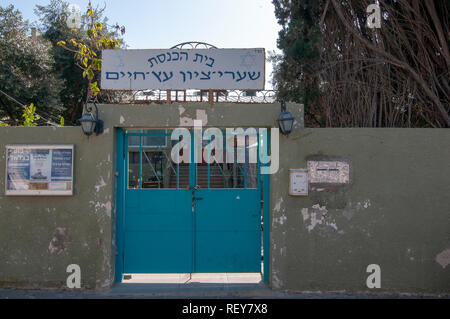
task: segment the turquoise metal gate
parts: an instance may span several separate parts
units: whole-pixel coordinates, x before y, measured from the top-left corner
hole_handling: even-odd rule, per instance
[[[249,163],[249,157],[252,147],[258,149],[258,142],[250,145],[248,136],[234,142],[234,163],[223,163],[215,158],[215,153],[211,153],[212,159],[194,161],[196,147],[200,142],[203,146],[214,138],[199,140],[191,133],[191,146],[190,163],[178,163],[172,160],[171,152],[179,140],[171,141],[172,130],[119,130],[117,148],[118,155],[117,212],[117,240],[116,281],[121,281],[123,273],[183,273],[206,272],[261,272],[261,216],[262,212],[261,199],[261,179],[259,162]],[[242,155],[239,163],[238,154]]]

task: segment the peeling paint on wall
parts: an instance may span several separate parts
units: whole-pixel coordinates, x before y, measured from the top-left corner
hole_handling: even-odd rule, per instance
[[[100,176],[100,179],[97,185],[94,186],[96,190],[96,192],[100,192],[99,191],[101,188],[106,186],[107,185],[104,180],[102,176]]]
[[[194,126],[194,120],[202,121],[202,126],[206,126],[208,122],[208,117],[205,110],[196,110],[196,118],[194,119],[190,117],[186,116],[181,116],[184,114],[185,110],[186,109],[181,106],[179,106],[180,120],[179,126]]]
[[[278,289],[279,289],[283,286],[283,282],[279,279],[278,275],[278,271],[274,270],[272,272],[272,282],[273,288]]]
[[[277,223],[282,225],[286,222],[287,218],[284,214],[282,216],[278,217],[274,217],[273,219],[273,223],[275,224]]]
[[[309,219],[309,217],[308,208],[302,208],[301,211],[303,219],[303,221],[307,221],[305,220]]]
[[[96,215],[99,217],[100,217],[104,214],[100,214],[98,213],[103,213],[103,211],[99,212],[99,209],[104,208],[107,216],[110,217],[111,217],[112,207],[111,201],[106,202],[106,203],[91,201],[89,201],[89,204],[93,206],[94,206],[94,210]]]
[[[281,197],[276,204],[274,208],[275,213],[276,212],[280,212],[281,206],[281,205],[283,202],[283,198]]]
[[[201,120],[202,122],[202,126],[206,126],[208,122],[208,118],[205,110],[197,110],[196,113],[197,120]]]
[[[450,249],[448,249],[441,252],[441,253],[436,256],[436,262],[442,266],[442,268],[446,268],[449,264],[450,266]]]
[[[105,205],[106,211],[106,215],[111,218],[111,216],[112,206],[110,201],[108,201]]]
[[[180,117],[180,124],[178,125],[183,126],[193,126],[193,119],[188,117]]]
[[[328,215],[328,209],[324,206],[320,206],[319,204],[315,204],[310,208],[312,209],[304,208],[301,210],[302,215],[304,224],[305,224],[308,231],[309,232],[313,231],[317,226],[317,225],[321,225],[333,228],[334,230],[338,231],[338,227],[335,221],[332,217]],[[311,220],[309,224],[305,223],[307,220]]]
[[[59,254],[62,252],[66,251],[67,249],[66,245],[70,242],[70,237],[68,236],[68,232],[66,228],[61,227],[57,227],[53,233],[53,237],[49,244],[48,249],[51,255],[52,254]]]

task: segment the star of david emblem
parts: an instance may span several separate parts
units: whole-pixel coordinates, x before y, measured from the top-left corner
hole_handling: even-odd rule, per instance
[[[249,52],[248,51],[245,55],[241,55],[240,58],[241,58],[241,62],[240,66],[243,68],[248,70],[255,66],[256,62],[256,55],[252,54]]]

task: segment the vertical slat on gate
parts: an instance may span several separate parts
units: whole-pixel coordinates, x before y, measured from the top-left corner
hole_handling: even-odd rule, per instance
[[[139,138],[139,155],[140,153],[139,160],[139,189],[142,189],[142,135],[140,135]]]
[[[190,172],[192,168],[192,175],[189,179],[189,185],[192,190],[192,196],[195,197],[195,189],[193,188],[197,183],[197,178],[195,170],[196,168],[196,163],[195,159],[196,155],[196,137],[195,135],[197,130],[193,129],[191,136],[191,141],[190,156],[191,160],[189,164]],[[192,267],[191,269],[192,273],[196,271],[195,269],[196,261],[196,227],[195,202],[193,197],[192,200],[192,256]]]
[[[190,135],[191,141],[190,155],[189,172],[189,186],[190,188],[195,187],[196,180],[195,175],[195,129],[191,131],[194,133]]]
[[[176,188],[179,189],[179,174],[180,176],[179,171],[179,151],[178,149],[177,158],[177,178],[176,176],[177,180],[177,184]]]
[[[244,135],[244,188],[247,189],[247,137],[248,136]]]
[[[257,156],[256,154],[257,164],[256,170],[257,178],[257,184],[258,192],[259,196],[258,201],[259,206],[261,206],[262,196],[262,189],[261,185],[262,181],[261,179],[261,175],[260,166],[261,168],[260,162],[260,158],[259,154],[260,150],[260,146],[259,129],[257,129],[256,137],[257,149]]]
[[[270,178],[269,180],[270,174],[262,174],[263,194],[263,248],[264,256],[263,254],[264,272],[264,282],[268,282],[270,277],[270,217],[269,204]],[[266,130],[267,137],[264,141],[268,144],[263,146],[267,148],[267,154],[269,154],[270,148],[270,135]],[[261,164],[265,166],[270,166],[270,163]]]
[[[207,164],[208,174],[207,179],[208,177],[207,183],[207,187],[209,190],[210,186],[210,153],[208,150],[208,159]]]
[[[125,201],[124,198],[124,194],[126,182],[125,170],[126,156],[125,148],[126,144],[126,136],[122,129],[118,129],[117,134],[117,139],[116,170],[118,174],[116,185],[116,198],[117,202],[116,223],[116,258],[115,265],[116,263],[115,272],[115,282],[122,282],[123,266],[123,227],[124,205]]]

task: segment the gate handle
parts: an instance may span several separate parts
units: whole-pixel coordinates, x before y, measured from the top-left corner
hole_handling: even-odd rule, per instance
[[[203,198],[201,197],[193,197],[193,200],[203,200]]]

